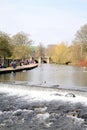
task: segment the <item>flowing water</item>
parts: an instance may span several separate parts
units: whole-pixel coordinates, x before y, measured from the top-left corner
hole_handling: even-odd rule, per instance
[[[7,74],[3,75],[5,74],[0,75],[0,82],[1,80],[0,87],[0,130],[87,130],[87,73],[85,69],[83,68],[68,66],[64,66],[48,64],[43,64],[32,70],[15,73]]]

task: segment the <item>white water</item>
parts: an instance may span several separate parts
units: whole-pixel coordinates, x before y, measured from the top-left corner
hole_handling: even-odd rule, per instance
[[[3,117],[4,115],[4,118],[2,118],[2,122],[0,125],[1,130],[4,128],[6,128],[5,130],[10,130],[9,129],[7,129],[7,124],[9,124],[9,126],[15,130],[15,127],[14,122],[16,122],[16,128],[19,127],[19,123],[20,125],[20,130],[24,130],[24,128],[21,129],[21,125],[26,126],[26,123],[28,123],[27,126],[26,130],[27,130],[28,126],[31,126],[31,122],[33,122],[32,125],[32,130],[33,130],[34,126],[37,128],[37,126],[43,128],[43,124],[48,130],[48,128],[52,130],[54,127],[54,125],[56,129],[56,124],[59,129],[63,128],[63,130],[65,130],[65,126],[69,129],[73,128],[73,130],[74,130],[79,127],[80,129],[78,130],[81,130],[81,127],[79,126],[83,125],[84,128],[86,128],[85,121],[81,116],[79,118],[78,113],[76,110],[80,110],[83,112],[83,115],[86,113],[82,111],[87,105],[86,100],[87,102],[87,97],[86,92],[75,91],[73,90],[68,90],[57,88],[50,88],[39,86],[35,87],[35,86],[22,85],[12,84],[8,84],[0,83],[0,95],[5,98],[1,98],[1,105],[0,116]],[[71,97],[68,95],[66,98],[66,94],[68,94],[70,93],[75,94],[75,97]],[[79,109],[78,103],[80,103],[81,107]],[[76,115],[74,117],[73,114],[75,110]],[[5,97],[1,94],[6,94]],[[64,114],[64,111],[66,111],[68,112]],[[13,101],[13,106],[12,108],[12,103]],[[13,97],[17,96],[16,97],[16,98]],[[67,110],[69,110],[69,112],[67,111]],[[11,100],[11,104],[10,102]],[[28,108],[27,106],[28,104]],[[3,105],[3,109],[2,107]]]
[[[31,129],[29,130],[41,129],[58,130],[60,129],[65,130],[65,129],[69,130],[73,129],[74,130],[86,130],[87,128],[87,121],[84,120],[87,119],[87,102],[87,74],[83,72],[83,69],[81,68],[66,66],[51,65],[47,64],[49,65],[43,65],[33,70],[24,72],[17,73],[14,75],[12,74],[0,75],[0,79],[1,81],[5,81],[5,83],[0,83],[0,130],[11,130],[9,129],[16,130],[14,129],[22,130],[26,130]],[[75,94],[75,98],[69,95],[66,98],[66,94]],[[11,83],[6,83],[6,81],[10,82]]]
[[[87,99],[86,94],[79,92],[77,93],[76,91],[66,90],[65,92],[65,90],[45,88],[36,87],[26,86],[21,85],[23,86],[17,85],[5,84],[1,83],[3,84],[0,84],[0,93],[5,93],[9,95],[15,95],[19,97],[20,95],[22,99],[28,101],[26,102],[31,101],[50,101],[55,100],[55,101],[59,100],[58,101],[60,100],[66,102],[76,103],[79,102],[85,105],[87,105]],[[65,95],[69,93],[71,93],[72,91],[73,95],[74,93],[76,97],[66,97]]]

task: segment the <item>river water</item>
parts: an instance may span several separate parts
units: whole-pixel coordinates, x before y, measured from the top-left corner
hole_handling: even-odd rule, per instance
[[[47,64],[44,64],[40,65],[36,68],[32,70],[14,73],[8,74],[4,74],[0,75],[0,130],[87,130],[87,72],[85,68],[79,67],[67,66],[61,65]]]

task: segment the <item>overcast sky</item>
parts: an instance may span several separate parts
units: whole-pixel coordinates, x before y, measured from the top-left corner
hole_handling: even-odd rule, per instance
[[[35,42],[35,44],[43,43],[44,45],[51,44],[56,44],[62,42],[62,41],[67,42],[70,44],[71,42],[74,38],[74,36],[79,29],[84,25],[87,23],[87,0],[0,0],[0,31],[3,31],[9,34],[13,35],[21,31],[30,34],[30,38]]]

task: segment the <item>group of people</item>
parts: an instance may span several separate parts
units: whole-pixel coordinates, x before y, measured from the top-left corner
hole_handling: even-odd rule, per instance
[[[17,61],[15,60],[11,62],[10,65],[11,66],[15,69],[17,66],[17,64],[21,66],[31,64],[35,63],[34,60],[28,60],[22,61],[24,60],[20,61]]]
[[[9,66],[13,66],[14,70],[17,66],[16,60],[15,60],[9,64],[11,65]]]
[[[34,60],[26,60],[24,61],[20,61],[20,66],[25,65],[31,64],[35,63]]]

